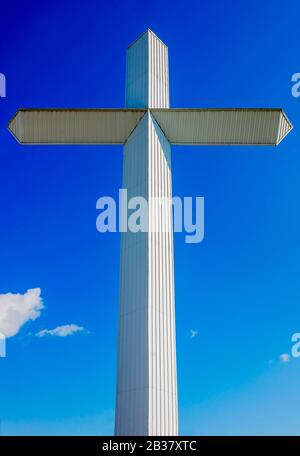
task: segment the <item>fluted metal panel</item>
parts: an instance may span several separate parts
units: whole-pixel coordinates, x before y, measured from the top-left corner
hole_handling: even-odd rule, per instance
[[[292,129],[293,127],[291,123],[284,112],[282,110],[281,112],[280,120],[279,124],[277,140],[277,144],[275,145],[278,145]]]
[[[148,91],[149,77],[148,73],[149,67],[148,63],[149,59],[148,38],[148,30],[145,33],[127,48],[126,57],[126,81],[125,102],[125,106],[129,108],[133,107],[136,108],[148,108]]]
[[[173,236],[172,232],[171,201],[172,196],[171,179],[170,145],[152,117],[148,112],[128,140],[124,148],[123,187],[128,189],[128,199],[137,196],[144,196],[148,202],[148,233],[123,233],[121,240],[121,258],[118,363],[117,398],[115,430],[116,435],[178,435],[176,359],[174,292]],[[163,198],[163,204],[159,205],[156,197]]]
[[[165,436],[178,434],[177,376],[176,363],[175,318],[174,273],[173,242],[172,217],[172,182],[170,145],[163,133],[151,115],[149,115],[149,202],[149,237],[148,241],[149,261],[149,302],[148,317],[149,361],[149,435],[156,435]]]
[[[148,35],[149,47],[149,87],[148,108],[169,108],[169,75],[168,52],[168,48],[153,32],[149,31]]]
[[[21,109],[12,120],[9,125],[10,130],[20,143],[27,144],[124,144],[128,137],[144,114],[146,110],[132,109]]]
[[[167,110],[155,109],[152,112],[159,125],[171,144],[208,145],[277,145],[292,128],[291,124],[281,109],[171,109]]]
[[[169,108],[169,75],[168,52],[168,48],[149,28],[143,35],[128,47],[126,58],[126,86],[125,105],[129,108]]]
[[[148,233],[132,233],[128,231],[121,235],[120,295],[119,302],[119,332],[117,378],[117,388],[115,426],[115,435],[148,435],[148,412],[149,408],[148,391],[149,381],[148,348]],[[148,122],[146,114],[128,140],[124,148],[123,175],[123,183],[122,187],[128,191],[128,199],[137,196],[143,196],[147,198],[148,192]]]

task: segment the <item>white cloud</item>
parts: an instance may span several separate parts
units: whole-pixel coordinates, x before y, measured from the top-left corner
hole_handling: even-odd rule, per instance
[[[34,289],[30,289],[23,294],[16,294],[10,293],[4,294],[0,294],[0,331],[4,336],[9,337],[15,336],[23,325],[30,320],[34,320],[40,316],[41,311],[43,308],[43,304],[41,296],[41,288],[36,288]]]
[[[281,362],[285,363],[289,362],[291,357],[290,356],[289,354],[285,353],[284,353],[280,355],[279,358]]]
[[[68,324],[66,325],[58,326],[55,328],[50,330],[48,329],[44,329],[35,334],[39,337],[51,336],[64,337],[72,335],[76,333],[85,331],[85,328],[77,325],[75,324]]]
[[[197,335],[198,337],[198,331],[193,329],[190,329],[190,338],[192,339],[196,337]]]

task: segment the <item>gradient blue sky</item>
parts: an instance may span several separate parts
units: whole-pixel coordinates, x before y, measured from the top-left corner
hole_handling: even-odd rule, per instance
[[[38,319],[25,325],[7,344],[8,357],[0,360],[0,418],[2,434],[112,434],[115,397],[119,252],[119,234],[100,235],[95,228],[97,198],[104,195],[116,196],[121,183],[122,147],[30,147],[20,147],[5,128],[18,107],[124,107],[125,65],[125,48],[149,26],[169,47],[171,107],[283,107],[296,127],[278,148],[174,147],[172,153],[174,195],[205,197],[205,241],[200,244],[185,244],[183,235],[175,234],[175,262],[180,434],[300,434],[300,358],[282,364],[278,356],[291,351],[291,334],[300,331],[300,213],[300,164],[298,124],[300,117],[300,100],[291,96],[291,75],[300,71],[299,48],[300,2],[295,0],[284,3],[278,0],[228,1],[88,1],[16,2],[1,3],[0,70],[7,77],[7,99],[0,99],[0,293],[23,293],[30,288],[41,287],[45,308]],[[70,323],[82,325],[90,332],[63,338],[53,337],[38,338],[33,335],[42,329]],[[199,334],[191,340],[189,330],[196,329]]]

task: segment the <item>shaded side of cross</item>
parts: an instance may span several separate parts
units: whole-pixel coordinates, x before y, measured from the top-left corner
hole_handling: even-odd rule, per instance
[[[291,129],[291,124],[282,109],[169,109],[169,78],[168,49],[154,33],[148,30],[127,49],[126,72],[126,109],[20,109],[10,123],[8,128],[21,144],[124,144],[123,175],[123,188],[127,189],[129,198],[143,195],[148,201],[157,196],[165,198],[169,203],[160,209],[148,205],[148,233],[122,233],[121,240],[118,360],[115,429],[115,435],[178,435],[177,373],[176,364],[174,269],[172,222],[172,181],[170,144],[199,145],[278,145]],[[151,230],[158,223],[160,230]]]

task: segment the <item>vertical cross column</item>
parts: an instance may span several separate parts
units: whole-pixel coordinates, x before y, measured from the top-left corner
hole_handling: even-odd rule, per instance
[[[172,183],[170,145],[167,139],[151,115],[149,108],[160,107],[169,108],[168,48],[149,30],[127,49],[126,84],[126,107],[146,107],[147,112],[126,142],[124,149],[123,176],[123,186],[128,192],[128,199],[137,196],[143,196],[148,202],[148,232],[123,233],[121,237],[121,256],[117,388],[115,435],[177,435],[178,430],[175,324],[172,213]],[[163,204],[156,204],[158,196]]]

